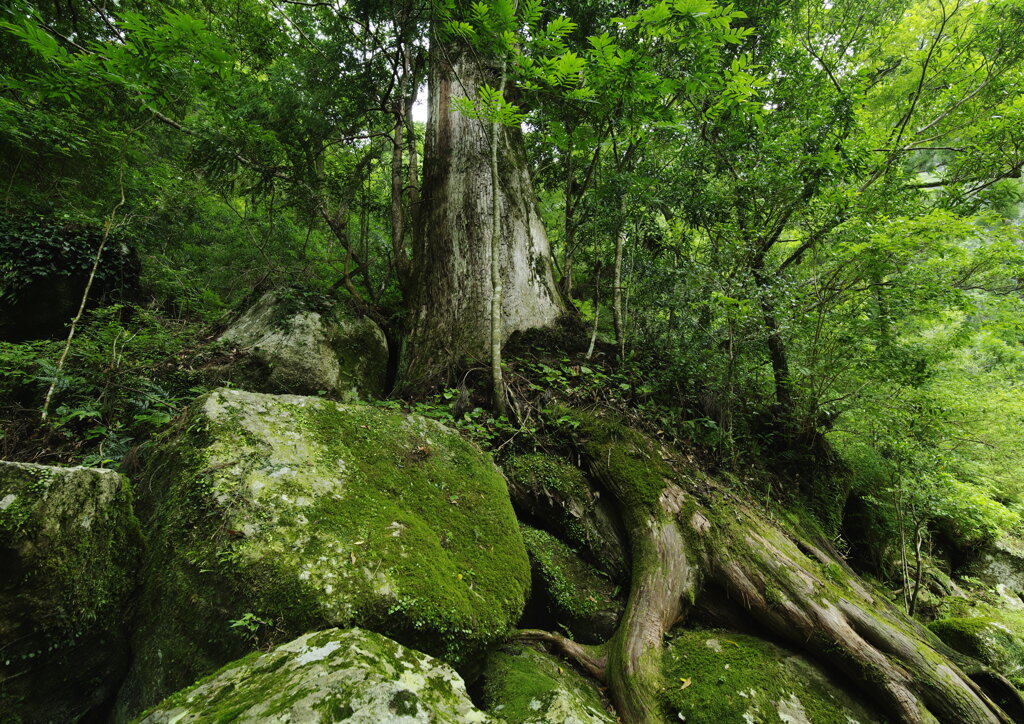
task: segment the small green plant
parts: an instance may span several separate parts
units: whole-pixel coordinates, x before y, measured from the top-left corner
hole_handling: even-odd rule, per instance
[[[251,612],[246,612],[238,619],[230,621],[230,628],[238,630],[245,637],[257,640],[261,629],[271,627],[271,623]]]
[[[164,319],[154,312],[131,305],[117,304],[88,312],[63,369],[58,370],[54,362],[60,353],[58,342],[0,343],[0,404],[23,411],[24,420],[14,414],[0,421],[0,432],[4,433],[3,457],[40,459],[31,448],[46,448],[49,460],[115,467],[129,450],[167,425],[185,403],[203,391],[199,373],[179,369],[176,361],[197,334],[194,326]],[[38,423],[38,411],[51,384],[53,388],[51,413],[41,427]]]

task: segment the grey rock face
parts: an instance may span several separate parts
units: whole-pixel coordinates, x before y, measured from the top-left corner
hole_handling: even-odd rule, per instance
[[[384,395],[388,364],[388,345],[383,332],[371,319],[347,313],[338,305],[313,308],[299,298],[280,292],[267,292],[221,335],[220,342],[238,347],[240,356],[217,372],[223,379],[245,389],[261,392],[293,394],[323,394],[347,402],[379,398]]]

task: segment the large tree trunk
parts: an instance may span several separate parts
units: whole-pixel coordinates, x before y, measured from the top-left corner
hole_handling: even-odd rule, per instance
[[[489,243],[493,217],[490,160],[490,123],[467,117],[454,109],[453,100],[459,96],[476,98],[482,82],[498,85],[497,71],[486,70],[468,57],[451,57],[441,44],[435,44],[429,86],[429,113],[425,141],[421,209],[418,218],[413,297],[409,333],[403,354],[401,388],[410,391],[433,383],[464,358],[486,364],[490,353],[491,252]],[[519,130],[504,128],[499,149],[499,186],[500,208],[503,341],[513,332],[549,326],[563,313],[563,303],[553,280],[548,240],[538,212]]]

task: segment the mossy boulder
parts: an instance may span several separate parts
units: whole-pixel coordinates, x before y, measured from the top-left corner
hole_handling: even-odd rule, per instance
[[[546,453],[533,453],[509,457],[503,464],[513,502],[521,516],[559,534],[565,541],[584,554],[597,568],[619,583],[628,582],[629,570],[624,533],[613,506],[594,489],[583,472],[567,460]]]
[[[990,616],[951,617],[929,623],[929,628],[950,647],[983,663],[1005,676],[1018,688],[1024,689],[1024,615],[1017,613],[993,612]]]
[[[266,653],[254,653],[228,665],[215,674],[170,697],[137,720],[145,724],[186,724],[190,722],[256,722],[283,721],[295,724],[330,723],[344,721],[353,724],[376,724],[380,722],[456,724],[494,721],[491,717],[475,708],[469,698],[462,680],[452,668],[429,656],[403,646],[379,634],[357,629],[346,630],[330,629],[301,636]]]
[[[552,656],[522,644],[509,644],[493,652],[488,658],[483,677],[484,683],[483,690],[484,702],[488,711],[510,724],[610,724],[618,720],[609,711],[609,706],[592,682],[581,675],[571,665]]]
[[[563,627],[570,631],[574,640],[586,644],[598,644],[607,641],[614,634],[625,605],[619,595],[619,587],[603,576],[566,544],[545,531],[522,526],[523,537],[531,561],[533,594],[530,614],[541,619],[535,626],[547,629]]]
[[[1024,541],[1014,536],[1004,535],[976,553],[973,559],[959,572],[977,579],[987,585],[992,587],[1001,586],[1008,592],[1020,599],[1024,599]]]
[[[64,468],[0,461],[0,710],[3,721],[46,722],[78,721],[114,694],[128,665],[128,641],[124,623],[131,594],[136,586],[142,544],[127,479],[113,471],[80,467]]]
[[[807,659],[767,641],[755,637],[722,630],[677,630],[667,646],[663,660],[665,683],[664,698],[670,720],[681,720],[693,724],[721,724],[725,722],[804,724],[844,724],[876,722],[881,718],[851,693],[837,686],[829,673]]]
[[[150,458],[142,487],[148,491],[147,514],[151,539],[142,604],[145,614],[134,636],[135,662],[121,698],[121,713],[132,714],[260,644],[332,626],[371,628],[453,664],[469,666],[519,619],[531,581],[528,558],[502,476],[489,457],[452,430],[432,420],[364,405],[345,405],[314,397],[280,396],[221,389],[198,400]]]
[[[389,356],[387,340],[379,326],[371,319],[347,311],[342,305],[327,301],[323,297],[291,290],[267,292],[233,322],[220,337],[220,343],[238,349],[231,361],[215,366],[212,377],[248,390],[272,393],[324,395],[347,402],[381,398],[385,393]]]

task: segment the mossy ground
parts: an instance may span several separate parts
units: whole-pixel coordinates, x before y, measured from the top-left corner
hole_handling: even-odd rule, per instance
[[[686,631],[675,631],[663,658],[663,669],[666,685],[663,698],[669,718],[684,720],[692,724],[724,724],[730,722],[783,722],[808,721],[817,724],[848,724],[852,721],[878,722],[877,716],[856,703],[850,695],[830,683],[826,673],[810,662],[762,639],[727,631]]]

